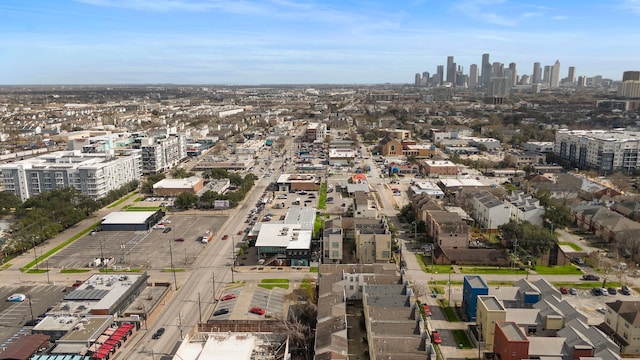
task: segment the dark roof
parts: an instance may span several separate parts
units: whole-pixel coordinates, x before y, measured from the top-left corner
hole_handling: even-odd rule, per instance
[[[498,266],[503,266],[507,265],[511,262],[503,250],[497,249],[465,249],[457,248],[459,249],[447,248],[439,248],[442,252],[449,260],[458,262],[459,263],[469,263],[484,264]]]
[[[629,343],[622,337],[616,333],[614,329],[609,326],[606,322],[603,322],[595,326],[598,330],[602,331],[605,335],[610,336],[616,344],[619,344],[625,347],[629,345]]]
[[[41,348],[46,347],[48,348],[49,336],[41,334],[35,334],[33,335],[20,336],[2,352],[0,354],[0,359],[5,360],[27,360],[37,351]]]
[[[626,301],[618,300],[614,302],[605,303],[609,307],[621,317],[630,324],[635,326],[640,325],[640,301]]]

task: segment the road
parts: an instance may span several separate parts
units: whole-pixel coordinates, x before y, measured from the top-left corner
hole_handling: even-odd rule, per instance
[[[219,297],[224,288],[224,284],[234,281],[264,278],[268,273],[252,274],[239,273],[231,271],[233,248],[236,243],[233,235],[245,228],[246,224],[236,219],[244,219],[249,211],[262,196],[268,185],[279,177],[280,173],[279,169],[282,163],[282,157],[273,157],[271,167],[276,169],[272,176],[260,178],[239,207],[230,210],[228,219],[222,227],[218,230],[216,234],[230,234],[230,238],[225,241],[217,240],[208,245],[192,266],[192,270],[186,277],[182,276],[178,282],[179,289],[172,293],[166,306],[146,333],[134,338],[133,342],[123,347],[114,359],[152,359],[173,354],[179,345],[182,338],[190,331],[203,319],[207,319],[213,311],[215,304],[213,292],[214,287],[217,293],[215,297]],[[160,341],[151,339],[152,334],[160,327],[164,327],[166,330]],[[305,274],[290,273],[293,277],[301,279]],[[286,143],[285,148],[290,145]]]

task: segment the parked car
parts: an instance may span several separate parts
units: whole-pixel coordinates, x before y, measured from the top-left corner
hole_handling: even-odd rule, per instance
[[[152,339],[159,339],[164,333],[165,332],[165,328],[161,327],[152,335]]]
[[[163,233],[168,233],[173,229],[170,227],[166,227],[163,231]]]
[[[214,310],[213,316],[217,316],[227,314],[229,313],[229,309],[225,308],[221,308],[223,309],[219,309],[215,311]]]
[[[263,309],[259,307],[254,307],[250,309],[250,312],[254,314],[260,315],[264,315],[266,311]]]
[[[569,292],[568,288],[562,287],[558,290],[560,290],[561,294],[568,294]]]
[[[604,314],[606,313],[606,309],[603,307],[599,307],[597,310],[598,312]]]
[[[10,296],[7,299],[8,302],[22,302],[26,300],[26,295],[24,294],[14,294]]]
[[[223,235],[222,240],[227,240],[228,238],[228,234],[224,234],[226,235]]]
[[[221,301],[225,301],[235,299],[236,297],[236,295],[234,294],[228,294],[221,297]]]
[[[617,293],[616,289],[612,287],[608,287],[610,288],[607,288],[608,293],[611,295],[616,295]]]
[[[620,292],[624,295],[631,295],[631,291],[630,290],[627,286],[623,285],[620,290]]]
[[[608,296],[609,294],[608,290],[606,289],[608,288],[603,288],[605,287],[601,288],[601,292],[603,296]]]
[[[600,277],[596,275],[592,274],[586,274],[582,276],[582,280],[595,281],[599,281],[600,279]]]
[[[442,340],[440,336],[438,331],[436,330],[435,329],[432,333],[432,340],[434,344],[441,344]]]
[[[577,289],[575,288],[570,288],[569,291],[570,294],[573,295],[577,295]]]
[[[182,237],[178,237],[180,238],[176,238],[175,241],[178,242],[183,242],[186,240]]]
[[[601,288],[592,288],[592,290],[591,291],[593,296],[600,296],[602,295]]]

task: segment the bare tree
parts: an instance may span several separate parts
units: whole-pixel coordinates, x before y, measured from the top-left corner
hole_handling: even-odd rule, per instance
[[[640,254],[640,231],[634,230],[627,230],[616,237],[616,246],[618,253],[624,256],[628,256],[634,264]]]

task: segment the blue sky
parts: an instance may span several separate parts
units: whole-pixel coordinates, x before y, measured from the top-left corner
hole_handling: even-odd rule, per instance
[[[446,57],[451,54],[466,72],[472,63],[480,64],[482,53],[491,53],[491,62],[516,63],[518,74],[531,74],[533,61],[549,66],[559,58],[562,78],[566,76],[568,66],[575,66],[577,75],[598,75],[619,80],[624,70],[640,70],[640,0],[529,0],[406,0],[402,1],[324,0],[1,0],[0,5],[0,84],[117,84],[121,83],[246,84],[338,83],[343,84],[412,83],[415,72],[435,72],[437,65],[446,64]]]

